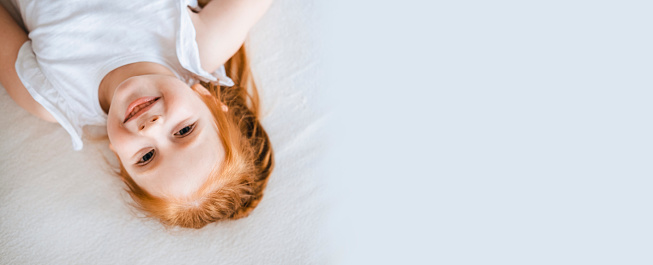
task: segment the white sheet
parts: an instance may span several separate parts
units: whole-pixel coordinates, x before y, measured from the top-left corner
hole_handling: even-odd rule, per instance
[[[123,190],[123,185],[113,173],[105,160],[115,165],[115,160],[108,150],[106,139],[85,142],[85,148],[78,152],[73,151],[69,137],[59,125],[42,122],[17,106],[9,97],[4,89],[0,89],[0,124],[4,125],[0,133],[0,264],[320,264],[328,261],[328,251],[322,229],[327,201],[317,166],[323,151],[324,108],[318,107],[321,87],[318,82],[321,63],[317,36],[314,32],[316,12],[314,1],[278,0],[251,32],[250,44],[253,66],[263,103],[263,123],[272,141],[277,162],[262,201],[250,216],[241,220],[212,224],[200,230],[181,229],[165,230],[157,222],[140,218],[138,213],[127,205],[129,198]]]

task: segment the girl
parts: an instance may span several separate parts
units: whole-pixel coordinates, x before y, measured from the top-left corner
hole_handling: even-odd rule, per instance
[[[14,101],[27,111],[44,120],[58,123],[70,134],[75,150],[82,149],[82,127],[86,125],[106,125],[110,148],[120,160],[120,175],[137,207],[166,225],[199,228],[221,219],[237,219],[248,215],[258,205],[274,162],[269,139],[258,118],[258,95],[249,68],[243,43],[249,30],[268,8],[271,0],[214,0],[207,4],[176,1],[115,0],[55,1],[17,0],[17,5],[29,35],[11,18],[5,9],[0,8],[0,70],[0,82]]]

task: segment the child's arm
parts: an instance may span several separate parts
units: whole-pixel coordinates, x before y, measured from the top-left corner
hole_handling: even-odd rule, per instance
[[[28,40],[27,34],[18,25],[4,7],[0,5],[0,47],[2,47],[0,50],[0,83],[6,90],[9,95],[17,104],[30,113],[44,120],[51,122],[57,122],[54,118],[46,109],[33,99],[18,77],[15,68],[15,64],[20,47]]]
[[[196,40],[198,44],[202,67],[209,72],[213,72],[235,54],[245,40],[250,29],[262,16],[271,4],[272,0],[211,0],[199,13],[197,17],[197,21],[194,21],[196,28],[197,35]]]

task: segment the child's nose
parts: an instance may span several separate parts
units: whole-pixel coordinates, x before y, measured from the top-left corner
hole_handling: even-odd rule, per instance
[[[153,115],[153,116],[148,118],[144,123],[139,126],[139,130],[141,131],[150,126],[154,123],[158,121],[161,117],[158,115]]]

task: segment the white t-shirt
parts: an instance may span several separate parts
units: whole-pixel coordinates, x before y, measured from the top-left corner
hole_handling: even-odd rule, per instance
[[[86,125],[106,125],[106,115],[100,107],[98,96],[99,84],[106,74],[121,66],[136,62],[153,62],[161,64],[169,68],[182,80],[190,85],[198,80],[207,81],[219,81],[221,85],[231,86],[234,82],[225,75],[224,67],[211,74],[202,69],[195,37],[196,33],[188,11],[188,5],[197,9],[197,1],[169,0],[15,0],[29,34],[29,40],[20,48],[16,64],[16,70],[20,79],[34,99],[53,115],[58,122],[71,136],[74,150],[79,150],[83,147],[82,136],[82,127]]]

